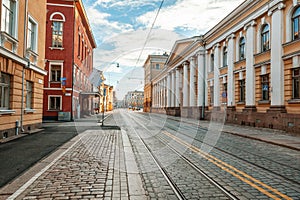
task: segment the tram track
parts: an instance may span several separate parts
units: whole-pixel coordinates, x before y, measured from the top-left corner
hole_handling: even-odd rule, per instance
[[[289,181],[295,184],[300,185],[300,182],[292,179],[274,171],[272,171],[265,167],[261,165],[259,165],[255,163],[243,158],[243,157],[235,155],[235,154],[218,147],[219,146],[213,145],[212,145],[202,140],[197,139],[196,137],[192,137],[188,134],[187,134],[183,131],[179,130],[179,126],[176,126],[168,121],[169,120],[175,121],[177,122],[179,121],[171,118],[167,118],[169,119],[165,121],[166,123],[164,127],[161,129],[168,131],[168,129],[175,131],[198,142],[202,143],[211,147],[217,150],[233,157],[250,164],[261,169],[273,174],[279,177]],[[235,149],[238,151],[241,151],[253,156],[254,157],[258,157],[267,161],[271,163],[277,164],[278,166],[285,167],[291,169],[295,171],[295,174],[300,174],[300,170],[292,166],[288,165],[284,163],[280,163],[276,161],[270,159],[250,152],[243,149],[237,148],[238,147],[228,145],[228,144],[221,141],[217,141],[220,143]],[[195,124],[185,122],[179,122],[181,123],[193,125],[188,127],[190,128],[188,129],[182,125],[181,128],[187,130],[192,129],[192,131],[196,131],[200,130],[207,131],[209,130],[207,128],[199,127],[195,127]],[[144,118],[139,118],[142,119],[146,119]],[[161,117],[159,116],[157,115],[157,117]]]
[[[228,172],[235,176],[239,178],[244,182],[250,185],[263,193],[273,199],[277,199],[279,195],[283,199],[291,199],[291,198],[280,191],[279,191],[274,188],[269,186],[270,185],[265,184],[257,179],[246,174],[232,166],[229,166]],[[241,161],[247,163],[252,166],[258,170],[260,169],[265,171],[273,177],[275,178],[277,175],[277,178],[285,180],[290,183],[297,187],[299,184],[298,182],[287,177],[272,171],[268,170],[268,169],[242,158],[215,146],[211,146],[216,150],[222,153],[230,156]],[[189,134],[185,133],[192,127],[188,126],[182,126],[182,123],[178,126],[171,124],[167,119],[164,126],[160,128],[163,131],[172,130],[176,132],[176,134],[180,134],[190,138],[198,142],[202,143],[204,142],[195,138],[191,138]],[[136,114],[134,117],[135,121],[145,128],[149,124],[149,120],[145,116]],[[159,134],[153,136],[162,141],[165,140],[157,135]],[[164,144],[170,148],[173,148],[168,145],[169,141],[165,141]],[[199,149],[195,150],[193,146],[191,151],[198,153]],[[234,169],[238,175],[234,174],[229,170]],[[160,121],[163,119],[152,118],[152,120],[156,120]],[[185,144],[188,149],[192,144]],[[181,155],[181,158],[184,159],[184,156],[177,152],[178,155]],[[187,158],[188,162],[194,164],[194,163]],[[147,131],[151,134],[151,129]],[[198,129],[193,126],[192,129]],[[211,144],[206,143],[207,146]],[[298,193],[299,191],[297,188],[296,190]],[[221,165],[218,167],[223,168]],[[274,160],[268,160],[271,162]],[[222,163],[222,161],[216,161]],[[244,175],[247,178],[243,178]],[[249,177],[251,181],[248,180]],[[225,163],[226,168],[227,164]],[[182,122],[186,124],[188,123]],[[252,154],[256,156],[258,155]],[[255,184],[251,183],[254,182]],[[258,184],[259,186],[255,185]],[[169,126],[172,125],[172,127]],[[181,131],[178,130],[181,129]],[[242,176],[239,175],[242,174]],[[279,164],[281,163],[276,163]],[[297,170],[299,169],[294,169]]]
[[[220,184],[208,176],[203,170],[198,167],[191,161],[185,156],[183,155],[174,148],[169,145],[167,141],[163,138],[156,135],[151,135],[154,137],[166,146],[175,154],[179,157],[190,167],[197,172],[201,176],[207,180],[212,186],[216,188],[225,195],[228,199],[237,200],[238,198],[227,190]],[[139,134],[134,128],[134,131],[137,136],[149,153],[157,166],[169,184],[176,195],[178,199],[187,199],[184,194],[177,185],[170,174],[169,174],[167,170],[160,162],[160,161],[154,153],[151,148]],[[133,120],[136,123],[149,133],[151,134],[151,130],[150,130],[138,119],[134,117],[130,116],[128,116],[132,119],[131,124]]]

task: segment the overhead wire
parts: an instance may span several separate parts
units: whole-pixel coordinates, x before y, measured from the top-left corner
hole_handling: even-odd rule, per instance
[[[151,31],[152,33],[153,28],[158,16],[161,9],[163,5],[164,1],[165,0],[162,0],[158,10],[155,17],[150,29],[148,33],[145,41],[143,45],[142,49],[136,62],[135,67],[137,66],[138,62],[139,62],[143,52],[148,41],[150,37]]]

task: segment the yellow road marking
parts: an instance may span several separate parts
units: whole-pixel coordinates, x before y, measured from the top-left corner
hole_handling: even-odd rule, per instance
[[[260,181],[255,178],[236,168],[211,155],[204,152],[198,148],[188,143],[173,135],[166,131],[163,131],[164,134],[173,139],[177,142],[188,148],[194,152],[200,155],[223,170],[238,178],[239,179],[244,182],[255,188],[264,194],[268,196],[273,199],[281,199],[274,195],[264,189],[266,188],[281,197],[287,200],[292,200],[292,198],[291,198],[268,185]],[[261,186],[265,187],[264,188],[262,188]]]

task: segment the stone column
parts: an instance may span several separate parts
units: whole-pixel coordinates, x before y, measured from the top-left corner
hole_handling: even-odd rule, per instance
[[[204,48],[198,52],[197,56],[198,62],[198,76],[197,80],[198,86],[197,84],[198,89],[197,104],[198,107],[203,106],[204,101],[205,97],[205,92],[204,94],[205,88],[206,71],[205,66],[206,68],[205,61],[205,53]]]
[[[227,98],[228,106],[233,106],[235,105],[234,88],[234,53],[234,49],[235,37],[233,33],[228,39],[228,49],[227,47],[228,53],[228,71],[227,88]]]
[[[190,59],[190,90],[189,94],[190,92],[189,99],[190,101],[189,106],[192,107],[196,106],[195,100],[196,96],[195,83],[195,59],[196,58],[192,57]]]
[[[168,73],[167,78],[167,107],[170,107],[171,105],[171,73]]]
[[[218,43],[215,47],[214,52],[214,107],[220,107],[220,81],[219,79],[220,73],[219,69],[220,65],[220,46]]]
[[[255,107],[255,69],[253,65],[254,65],[254,46],[255,30],[254,26],[256,25],[255,21],[252,21],[245,27],[246,31],[246,50],[245,48],[246,56],[246,100],[245,105],[246,107],[254,109]]]
[[[167,75],[164,79],[164,107],[167,107],[167,93],[168,89],[167,84]]]
[[[284,103],[284,66],[282,58],[283,52],[282,44],[283,42],[283,32],[284,28],[283,23],[283,11],[282,9],[286,6],[280,0],[278,4],[272,5],[275,2],[271,2],[269,5],[270,9],[268,14],[271,16],[272,22],[271,31],[270,29],[271,37],[271,90],[270,88],[271,96],[271,108],[277,109],[285,112]]]
[[[176,69],[176,75],[175,79],[176,83],[175,88],[175,107],[179,107],[180,105],[180,70],[178,66]]]
[[[188,62],[184,62],[183,65],[183,107],[188,107],[189,105],[189,91],[188,84],[189,86],[188,75],[188,66],[189,66]]]
[[[172,81],[171,86],[171,107],[175,107],[175,102],[176,98],[175,93],[175,86],[176,82],[175,77],[175,71],[174,69],[171,73],[172,78],[171,76]]]

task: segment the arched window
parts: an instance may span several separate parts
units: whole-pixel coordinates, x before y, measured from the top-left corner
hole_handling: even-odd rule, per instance
[[[223,51],[223,67],[226,67],[228,65],[228,61],[226,60],[228,60],[227,56],[228,58],[227,48],[228,47],[224,46]]]
[[[300,38],[299,33],[300,35],[300,7],[298,7],[294,12],[292,16],[292,34],[293,40],[298,39]]]
[[[211,61],[210,66],[210,72],[213,72],[214,70],[214,55],[212,52],[211,56],[211,60],[209,61]]]
[[[241,60],[245,59],[245,38],[243,37],[241,37],[239,41],[239,60]]]
[[[65,17],[62,13],[56,12],[54,13],[52,13],[51,17],[50,15],[50,19],[52,22],[52,47],[56,47],[60,48],[63,47],[63,24],[65,21]]]
[[[267,24],[263,26],[261,33],[261,50],[262,52],[266,51],[270,49],[270,36],[269,25]]]

